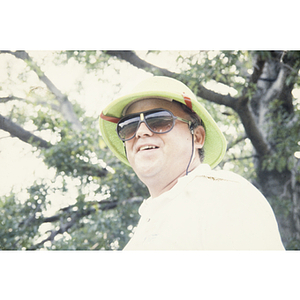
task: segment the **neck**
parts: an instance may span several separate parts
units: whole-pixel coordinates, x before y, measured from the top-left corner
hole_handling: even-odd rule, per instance
[[[149,184],[150,185],[147,185],[149,192],[152,198],[155,198],[172,189],[177,183],[179,178],[185,176],[185,173],[180,176],[166,185],[158,185],[157,183],[153,185]]]
[[[184,170],[180,175],[173,178],[167,178],[164,176],[161,181],[160,179],[159,181],[157,177],[152,179],[146,178],[148,179],[143,180],[141,179],[147,187],[151,196],[151,198],[155,198],[166,192],[170,190],[176,185],[180,177],[189,176],[186,174],[186,170]],[[189,172],[193,171],[200,163],[199,161],[199,163],[195,163],[191,165],[188,171]]]

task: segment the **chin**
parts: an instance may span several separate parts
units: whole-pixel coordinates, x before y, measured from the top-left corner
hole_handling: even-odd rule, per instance
[[[143,181],[142,178],[148,178],[154,176],[156,176],[162,169],[161,164],[155,163],[157,164],[151,163],[149,160],[149,162],[141,164],[141,163],[136,165],[139,167],[133,167],[133,168],[135,172],[142,181]]]

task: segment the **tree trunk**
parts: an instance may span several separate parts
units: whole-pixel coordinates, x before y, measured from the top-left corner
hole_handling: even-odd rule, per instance
[[[258,154],[256,150],[254,163],[257,174],[257,179],[255,183],[269,201],[276,214],[279,227],[284,244],[288,248],[292,248],[291,244],[300,243],[300,188],[299,181],[296,180],[297,168],[297,161],[288,150],[288,145],[282,146],[286,143],[286,138],[290,133],[287,125],[289,120],[293,118],[294,113],[292,99],[292,93],[293,84],[287,85],[287,77],[291,72],[283,63],[278,56],[278,53],[273,52],[270,59],[265,62],[262,73],[257,82],[257,89],[251,100],[250,104],[253,115],[263,137],[269,147],[268,161],[265,156]],[[293,165],[287,163],[293,161]]]

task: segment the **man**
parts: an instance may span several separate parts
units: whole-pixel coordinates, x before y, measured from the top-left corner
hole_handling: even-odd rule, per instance
[[[143,202],[139,210],[141,217],[133,236],[124,250],[284,250],[273,211],[267,201],[256,188],[240,176],[230,172],[212,170],[222,159],[226,150],[226,141],[220,130],[210,115],[196,99],[196,97],[188,87],[175,79],[159,76],[155,76],[140,83],[130,94],[115,100],[104,109],[100,117],[100,127],[104,141],[121,161],[131,166],[142,182],[148,187],[151,197]]]

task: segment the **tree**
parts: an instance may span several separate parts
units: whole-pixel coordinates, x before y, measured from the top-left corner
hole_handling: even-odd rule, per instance
[[[70,101],[68,97],[59,90],[25,51],[2,51],[1,55],[12,55],[23,63],[25,74],[32,73],[47,87],[46,96],[43,85],[30,90],[26,99],[9,95],[0,99],[2,103],[11,104],[11,109],[8,116],[0,115],[0,128],[24,142],[32,145],[32,151],[42,158],[47,167],[56,169],[56,176],[52,181],[40,180],[27,189],[27,199],[22,202],[14,192],[0,200],[1,228],[0,244],[1,249],[37,249],[45,247],[49,249],[116,249],[124,247],[138,219],[137,212],[137,206],[147,194],[146,188],[137,180],[130,168],[124,167],[113,157],[99,137],[98,120],[91,117],[85,116],[83,109],[77,104]],[[49,197],[58,193],[66,196],[74,186],[68,183],[71,179],[76,180],[77,195],[72,204],[62,208],[53,215],[47,215],[51,201]],[[70,57],[58,53],[58,58],[62,64],[62,56],[66,63]],[[40,229],[48,224],[53,224],[44,230]]]
[[[165,53],[157,51],[149,51],[143,59],[135,51],[66,51],[58,54],[59,63],[75,60],[84,65],[89,72],[110,68],[118,62],[137,68],[156,75],[164,75],[179,79],[191,88],[212,114],[224,132],[229,143],[226,155],[221,167],[240,173],[254,183],[266,197],[275,211],[283,241],[287,249],[300,249],[300,197],[299,134],[300,130],[299,113],[300,104],[293,94],[299,86],[300,51],[191,51],[183,53],[178,52],[176,59],[176,72],[155,65],[151,60]],[[25,100],[11,95],[1,98],[1,102],[24,101],[28,106],[39,107],[35,116],[25,116],[15,108],[9,116],[0,116],[0,128],[23,141],[33,145],[33,150],[40,153],[47,165],[56,169],[57,176],[75,178],[80,180],[78,196],[76,203],[59,211],[56,215],[48,218],[42,216],[46,208],[47,195],[52,187],[44,184],[36,184],[28,189],[29,196],[26,203],[19,203],[14,194],[4,197],[0,205],[1,212],[11,216],[15,213],[17,222],[7,223],[2,221],[1,226],[10,233],[2,236],[1,247],[33,249],[42,248],[46,240],[52,242],[52,247],[59,249],[121,249],[128,239],[138,219],[136,203],[148,195],[146,189],[137,179],[130,169],[119,163],[110,153],[101,140],[97,144],[94,137],[98,135],[94,120],[83,116],[84,112],[76,103],[71,103],[67,96],[61,93],[25,51],[2,51],[0,55],[13,55],[16,59],[24,61],[27,65],[47,87],[50,93],[42,99],[37,93]],[[47,237],[38,242],[39,228],[44,222],[56,222],[58,227],[51,230]],[[98,187],[94,194],[102,197],[101,201],[86,201],[87,195],[84,191],[84,186],[95,182]],[[30,119],[36,127],[40,135],[33,134],[24,128]],[[51,131],[56,140],[51,143],[42,138],[45,130]],[[231,93],[225,94],[217,90],[217,86],[208,88],[215,81]],[[99,158],[96,164],[90,163],[95,155]],[[55,240],[55,235],[66,233],[61,239]],[[66,192],[67,187],[64,183],[60,188],[61,192]]]

